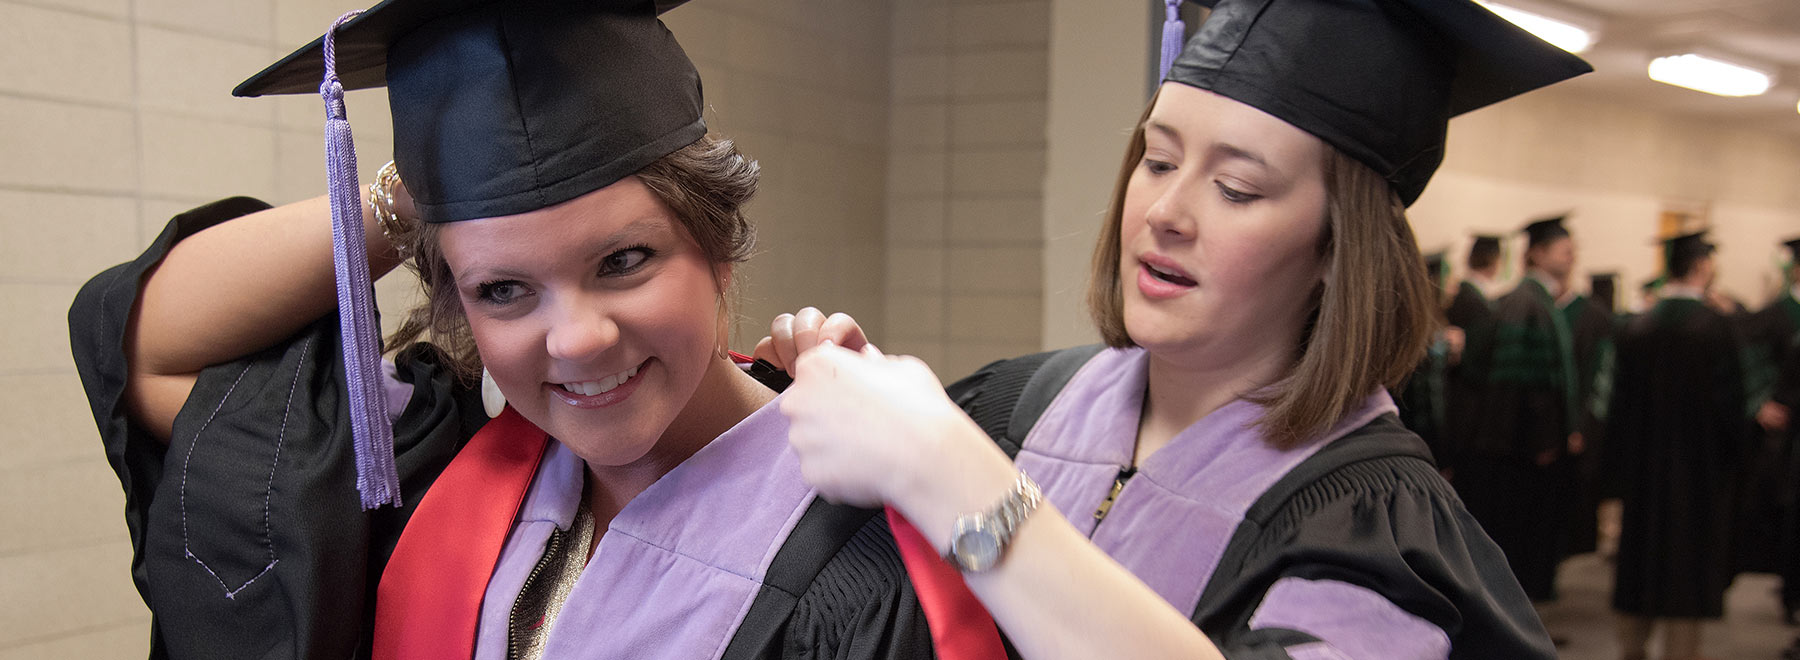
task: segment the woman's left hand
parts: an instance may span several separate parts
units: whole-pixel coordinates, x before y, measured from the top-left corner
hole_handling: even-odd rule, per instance
[[[858,353],[826,342],[798,356],[795,382],[784,393],[781,408],[790,421],[790,442],[800,458],[804,478],[830,501],[871,507],[886,503],[896,506],[931,536],[940,519],[988,506],[1007,490],[1016,472],[1007,458],[946,395],[940,382],[927,365],[914,357],[888,357],[869,347]]]

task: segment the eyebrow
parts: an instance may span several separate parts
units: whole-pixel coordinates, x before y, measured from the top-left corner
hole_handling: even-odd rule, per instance
[[[634,220],[610,235],[589,251],[590,256],[596,260],[603,258],[625,245],[643,241],[659,234],[667,233],[673,228],[670,224],[654,218],[645,217]],[[529,277],[527,272],[506,266],[495,266],[483,261],[478,261],[466,274],[480,274],[480,278],[468,278],[457,273],[455,279],[459,285],[474,285],[484,281],[499,279],[523,279]]]
[[[1243,160],[1252,163],[1272,172],[1279,171],[1257,152],[1225,142],[1215,142],[1209,145],[1209,150],[1227,158]],[[1180,132],[1172,126],[1154,120],[1150,120],[1145,123],[1146,130],[1158,133],[1172,140],[1179,142],[1181,138]]]

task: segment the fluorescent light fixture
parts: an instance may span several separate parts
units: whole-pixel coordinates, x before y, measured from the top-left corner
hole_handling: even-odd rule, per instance
[[[1479,4],[1501,17],[1549,43],[1572,53],[1582,53],[1590,47],[1594,40],[1594,32],[1573,24],[1548,17],[1541,14],[1506,5],[1477,0]]]
[[[1661,82],[1721,96],[1738,97],[1756,96],[1767,92],[1774,82],[1771,75],[1749,67],[1694,53],[1653,58],[1648,67],[1648,74],[1651,79]]]

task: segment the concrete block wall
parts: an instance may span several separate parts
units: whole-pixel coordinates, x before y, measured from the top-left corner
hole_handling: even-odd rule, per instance
[[[1050,3],[1044,0],[972,1],[922,0],[895,4],[892,25],[891,121],[888,127],[886,325],[876,339],[887,351],[915,354],[931,364],[946,382],[967,374],[988,361],[1038,351],[1042,321],[1042,200],[1045,159]]]

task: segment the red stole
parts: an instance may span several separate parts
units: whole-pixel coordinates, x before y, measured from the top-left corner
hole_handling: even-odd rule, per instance
[[[482,600],[489,581],[546,448],[548,435],[509,407],[483,427],[457,455],[417,505],[379,582],[372,651],[374,660],[436,660],[473,657]]]

